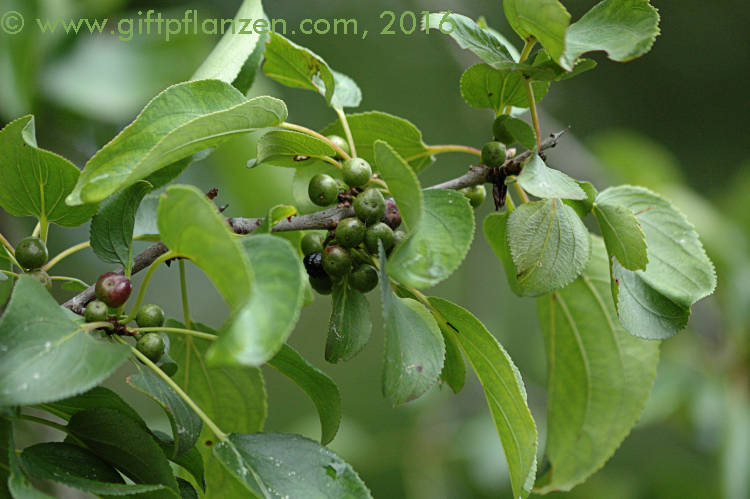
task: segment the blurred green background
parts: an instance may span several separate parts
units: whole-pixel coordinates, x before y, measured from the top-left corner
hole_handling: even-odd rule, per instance
[[[575,79],[557,84],[540,106],[544,134],[572,125],[572,130],[549,155],[550,165],[603,187],[615,183],[643,184],[672,198],[696,226],[718,270],[719,286],[715,295],[696,304],[689,328],[664,344],[658,379],[642,421],[604,468],[570,493],[556,495],[574,498],[750,498],[750,258],[750,177],[747,82],[750,75],[750,7],[738,0],[654,0],[662,16],[661,33],[651,53],[629,64],[617,64],[596,53],[599,68]],[[154,36],[136,36],[127,44],[112,36],[40,35],[28,21],[35,17],[138,18],[138,10],[157,9],[166,17],[181,18],[186,9],[198,9],[200,18],[232,18],[240,0],[169,1],[165,0],[0,0],[0,13],[17,9],[27,17],[27,27],[19,36],[0,35],[0,126],[29,112],[37,115],[38,144],[65,156],[80,166],[133,118],[150,97],[171,84],[188,79],[218,39],[212,36],[180,36],[168,42]],[[306,308],[290,342],[340,384],[344,403],[343,428],[331,447],[354,465],[377,497],[403,498],[511,497],[501,448],[479,385],[473,375],[460,396],[441,386],[419,401],[394,409],[380,395],[382,336],[377,319],[372,342],[357,358],[343,365],[327,365],[323,359],[329,300],[320,296]],[[481,0],[329,1],[277,0],[266,2],[267,16],[286,19],[291,27],[304,18],[355,18],[370,36],[289,36],[323,56],[332,67],[355,78],[365,95],[359,111],[380,110],[408,118],[421,129],[428,144],[457,143],[480,147],[489,138],[492,117],[487,111],[469,108],[460,97],[457,82],[463,70],[477,61],[440,33],[381,36],[381,13],[448,9],[474,18],[485,14],[489,24],[514,39],[503,18],[501,2]],[[533,302],[510,295],[500,265],[480,233],[462,269],[431,292],[466,306],[486,324],[510,353],[523,374],[533,412],[544,438],[546,360]],[[228,216],[262,216],[271,205],[291,201],[291,171],[267,166],[247,171],[244,163],[254,155],[254,137],[244,137],[223,146],[209,158],[193,165],[180,179],[205,189],[219,187],[219,204],[229,203]],[[268,370],[269,431],[298,432],[315,439],[320,435],[313,406],[299,389]],[[291,121],[318,129],[335,119],[317,95],[281,87],[260,75],[250,93],[275,95],[287,101]],[[198,271],[192,271],[190,297],[195,318],[217,327],[226,309],[210,284]],[[176,272],[163,268],[149,291],[149,301],[163,303],[172,315],[180,316]],[[461,174],[467,166],[467,156],[443,156],[420,177],[425,185]],[[108,267],[86,252],[65,261],[58,270],[91,281]],[[109,382],[161,426],[166,424],[157,408],[122,385],[125,369]],[[51,228],[51,253],[88,238],[87,229],[66,230]],[[31,231],[32,220],[15,220],[0,212],[0,230],[14,243]],[[563,0],[575,20],[596,2]],[[27,427],[26,442],[39,437],[38,428]],[[380,318],[378,298],[372,294],[373,317]],[[489,201],[479,212],[478,221],[491,209]],[[59,497],[75,497],[71,490],[58,491]]]

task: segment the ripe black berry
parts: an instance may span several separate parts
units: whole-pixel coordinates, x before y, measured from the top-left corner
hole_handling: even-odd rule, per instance
[[[502,166],[506,158],[506,147],[502,142],[492,141],[494,142],[489,142],[484,145],[481,152],[481,156],[482,164],[493,168]]]
[[[344,276],[351,270],[352,264],[352,260],[348,251],[338,246],[328,246],[323,253],[323,268],[328,275],[333,278],[339,278]]]
[[[314,252],[316,253],[311,253],[305,256],[303,260],[303,263],[310,277],[317,278],[321,278],[328,277],[326,273],[323,268],[322,259],[323,255],[322,252]]]
[[[372,170],[370,164],[362,158],[353,158],[346,160],[343,164],[343,169],[342,171],[344,180],[350,187],[361,187],[368,183],[372,174]]]
[[[383,247],[386,252],[392,248],[395,242],[394,233],[390,227],[384,223],[378,222],[367,229],[365,236],[365,244],[369,252],[374,255],[377,255],[379,251],[378,246],[378,241],[382,242]]]
[[[356,214],[358,218],[368,225],[375,223],[385,214],[385,201],[383,195],[376,189],[368,189],[359,194],[354,201],[353,206]]]
[[[352,248],[358,246],[363,240],[365,236],[365,225],[357,218],[352,217],[352,218],[343,219],[338,224],[335,233],[337,243],[346,248]]]
[[[378,283],[378,275],[376,270],[372,265],[366,264],[362,264],[355,269],[351,274],[349,281],[353,288],[363,293],[366,293],[374,289]]]
[[[385,212],[383,216],[380,221],[388,225],[391,229],[395,229],[394,230],[400,226],[402,222],[401,216],[395,201],[391,198],[387,198],[385,201]]]
[[[477,186],[468,187],[461,189],[460,192],[466,196],[469,200],[473,208],[477,208],[485,201],[486,197],[486,191],[484,185],[475,185]]]
[[[505,123],[510,116],[508,115],[502,115],[497,117],[493,123],[493,133],[495,140],[503,143],[507,145],[513,144],[515,140],[512,134],[508,130]]]
[[[323,276],[325,277],[318,278],[310,276],[309,279],[312,288],[318,293],[322,295],[327,295],[331,294],[333,285],[331,278],[327,275]]]
[[[308,193],[312,202],[319,206],[327,206],[336,202],[338,198],[338,189],[336,181],[334,178],[326,174],[316,174],[310,181],[308,188]]]
[[[93,300],[87,304],[84,313],[84,317],[86,322],[99,322],[106,321],[108,317],[108,309],[107,305],[103,302],[99,300]]]
[[[40,239],[36,237],[27,237],[19,242],[15,249],[15,257],[19,264],[26,270],[31,270],[41,268],[48,260],[48,251],[44,242]]]
[[[303,237],[301,241],[301,249],[304,255],[308,255],[312,253],[322,253],[323,249],[324,236],[322,234],[315,232],[307,232]]]
[[[113,272],[109,272],[100,276],[95,286],[95,293],[97,298],[102,301],[110,307],[117,308],[123,305],[128,299],[132,290],[130,280],[124,276]]]
[[[347,155],[351,154],[350,148],[348,143],[345,139],[340,136],[336,135],[330,135],[326,137],[326,138],[337,146],[344,151]],[[338,153],[335,157],[335,159],[341,160],[343,159]]]
[[[164,325],[165,319],[165,314],[163,309],[159,305],[153,304],[149,304],[141,307],[138,311],[136,317],[136,322],[139,327],[160,327]]]
[[[164,352],[165,345],[163,339],[159,333],[148,333],[144,335],[137,341],[136,348],[150,360],[155,363],[160,360]]]

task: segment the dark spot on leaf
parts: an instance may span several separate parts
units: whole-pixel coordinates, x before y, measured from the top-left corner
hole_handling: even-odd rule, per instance
[[[206,439],[205,444],[208,447],[212,447],[214,444],[215,443],[211,440],[207,440]]]
[[[491,97],[495,94],[491,92],[490,92],[486,95],[488,95],[488,97]]]

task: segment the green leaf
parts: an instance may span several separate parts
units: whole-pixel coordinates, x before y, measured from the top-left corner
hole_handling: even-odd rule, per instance
[[[570,15],[563,5],[557,0],[503,0],[503,7],[507,20],[515,32],[525,41],[538,40],[552,59],[568,70],[572,70],[572,64],[567,62],[562,56],[565,50],[566,34],[570,21]]]
[[[349,286],[346,280],[334,283],[332,294],[331,315],[329,320],[325,354],[325,359],[329,362],[333,363],[350,360],[362,350],[369,341],[372,329],[372,323],[370,315],[370,307],[365,295]]]
[[[605,51],[612,60],[623,62],[637,58],[649,51],[659,33],[659,15],[656,9],[650,5],[649,0],[604,0],[597,4],[579,20],[569,26],[565,41],[566,45],[562,60],[570,68],[583,53],[593,51]]]
[[[12,296],[5,312],[0,319],[0,387],[0,406],[38,404],[62,399],[83,392],[107,378],[129,355],[128,347],[94,339],[60,307],[42,285],[30,276],[22,275],[17,282]]]
[[[352,467],[332,452],[315,442],[296,435],[267,433],[255,434],[239,434],[235,433],[230,435],[228,440],[214,447],[214,454],[232,474],[246,489],[245,495],[250,491],[261,497],[324,497],[371,498],[370,492]]]
[[[491,108],[499,115],[506,106],[529,108],[529,103],[525,80],[521,74],[514,72],[497,70],[486,64],[477,64],[467,69],[463,74],[460,81],[461,95],[470,106],[478,108]],[[533,81],[532,86],[536,103],[542,100],[550,87],[550,82]]]
[[[338,431],[342,416],[341,397],[337,386],[330,377],[310,363],[288,345],[283,345],[282,349],[267,363],[273,367],[300,387],[310,398],[313,402],[319,415],[321,426],[321,444],[325,445],[332,441]]]
[[[168,188],[161,198],[158,209],[158,227],[163,243],[172,251],[184,257],[188,258],[208,275],[231,309],[235,310],[245,305],[250,295],[252,274],[250,263],[240,244],[236,241],[228,225],[215,206],[206,196],[193,186],[177,185]]]
[[[60,442],[48,442],[34,445],[25,449],[20,456],[24,467],[32,477],[41,480],[49,480],[61,483],[74,488],[95,494],[116,496],[125,495],[132,495],[164,489],[163,485],[150,485],[126,484],[116,469],[89,451],[76,445]]]
[[[69,207],[63,201],[73,189],[80,175],[78,168],[66,159],[54,153],[37,147],[34,117],[29,115],[13,121],[0,130],[0,205],[10,214],[16,216],[31,216],[67,227],[74,227],[82,224],[90,219],[96,211],[96,206]]]
[[[18,499],[51,499],[51,497],[35,488],[30,481],[22,468],[20,460],[15,450],[15,442],[11,425],[8,423],[6,428],[5,435],[0,434],[3,437],[7,437],[7,441],[0,448],[4,448],[7,453],[8,471],[7,488],[10,493],[10,497]],[[0,421],[5,421],[1,418]]]
[[[536,293],[518,284],[515,265],[512,258],[507,235],[507,224],[510,212],[506,211],[499,213],[492,213],[487,216],[484,221],[484,234],[498,258],[502,263],[509,286],[514,293],[519,296],[534,296]]]
[[[269,235],[259,235],[245,238],[240,242],[255,272],[250,282],[253,292],[248,302],[233,315],[223,329],[219,338],[206,353],[207,362],[211,365],[235,365],[260,366],[269,360],[280,350],[296,324],[303,303],[306,278],[306,273],[297,253],[287,240]]]
[[[631,270],[645,270],[648,262],[647,246],[644,233],[637,219],[630,209],[622,205],[606,203],[594,203],[593,212],[596,218],[609,255],[616,258],[624,268]]]
[[[342,73],[332,70],[335,83],[335,90],[331,102],[331,106],[337,109],[343,109],[349,107],[358,107],[362,99],[362,94],[360,89],[353,79]]]
[[[15,446],[12,440],[12,426],[10,421],[4,417],[0,417],[0,497],[6,498],[11,497],[8,489],[8,485],[10,476],[10,458],[15,459]],[[12,451],[13,457],[10,456]]]
[[[70,205],[98,202],[161,169],[201,151],[215,147],[236,135],[243,134],[259,129],[278,125],[286,119],[287,113],[285,104],[280,100],[265,96],[248,100],[238,91],[229,84],[215,80],[202,80],[178,84],[168,88],[153,99],[132,123],[94,155],[87,163],[73,191],[65,200]]]
[[[268,33],[262,33],[252,52],[245,62],[240,72],[232,83],[232,85],[244,94],[247,94],[252,86],[259,71],[265,54],[265,46],[269,38]]]
[[[234,430],[249,433],[262,431],[267,411],[265,385],[259,368],[240,367],[230,368],[216,368],[207,366],[204,357],[204,353],[210,345],[209,341],[178,334],[171,335],[171,355],[178,361],[179,369],[173,378],[191,397],[196,404],[221,428],[230,428]],[[246,492],[213,456],[211,446],[205,443],[214,439],[213,433],[204,426],[197,448],[204,459],[208,498],[242,497]],[[192,329],[211,334],[218,334],[214,330],[200,323],[192,323]],[[164,325],[184,329],[185,325],[171,319]]]
[[[98,211],[92,220],[90,228],[90,238],[93,251],[101,260],[110,263],[120,263],[128,272],[132,264],[133,229],[135,224],[135,214],[144,196],[152,189],[152,185],[146,181],[140,181],[102,202]]]
[[[347,115],[347,121],[350,127],[355,143],[357,154],[375,166],[375,158],[374,143],[378,140],[384,141],[391,145],[401,157],[405,158],[416,174],[434,162],[434,158],[429,152],[428,147],[423,141],[422,134],[416,126],[407,120],[385,113],[374,111],[363,113]],[[344,137],[345,132],[339,120],[325,127],[321,133],[328,135],[335,134]]]
[[[526,401],[526,392],[519,372],[507,353],[495,338],[478,319],[466,310],[448,301],[438,298],[430,298],[429,301],[436,311],[447,323],[446,329],[458,342],[469,360],[483,387],[498,434],[501,440],[508,465],[514,497],[527,497],[531,491],[536,473],[537,430]]]
[[[506,129],[511,135],[517,143],[519,143],[528,150],[534,150],[536,147],[536,134],[532,127],[527,123],[519,118],[509,117],[503,122]],[[509,146],[512,144],[506,144]]]
[[[442,333],[446,348],[446,354],[442,371],[440,375],[440,379],[447,384],[456,395],[463,389],[465,384],[466,368],[464,360],[457,340],[443,324],[438,323]]]
[[[619,324],[609,294],[608,258],[602,240],[594,236],[592,258],[582,276],[565,288],[537,300],[549,367],[547,422],[548,420],[547,453],[552,469],[538,480],[536,486],[541,493],[559,490],[569,490],[599,469],[615,451],[637,421],[647,401],[656,372],[659,343],[641,340],[628,334]]]
[[[593,210],[594,203],[598,192],[594,186],[594,185],[589,182],[580,181],[576,181],[576,184],[583,190],[586,195],[585,199],[578,200],[564,199],[563,202],[575,210],[579,217],[583,218]]]
[[[136,421],[129,418],[119,411],[111,409],[94,409],[77,412],[69,421],[68,428],[71,434],[83,442],[89,450],[111,465],[116,467],[135,482],[143,484],[161,484],[174,491],[173,497],[177,495],[177,484],[166,456],[152,436]]]
[[[263,135],[258,142],[255,167],[265,163],[277,166],[296,168],[308,166],[315,158],[330,157],[336,156],[336,152],[331,145],[318,138],[298,132],[285,130],[273,130]]]
[[[190,482],[178,477],[177,479],[179,492],[181,499],[199,499],[199,496],[197,492]]]
[[[663,339],[671,336],[686,326],[690,305],[713,292],[716,285],[716,275],[712,264],[706,254],[694,228],[670,202],[645,188],[628,186],[621,186],[605,190],[597,196],[596,203],[622,205],[632,211],[643,230],[648,248],[648,264],[645,271],[630,271],[613,264],[613,292],[621,322],[634,335],[652,339]]]
[[[11,293],[15,280],[0,272],[0,309],[5,304]],[[5,270],[10,271],[12,267],[12,263],[4,251],[0,253],[0,270]]]
[[[232,29],[227,31],[191,78],[192,80],[213,79],[219,80],[232,84],[238,77],[246,62],[256,50],[261,40],[261,34],[255,30],[245,33],[236,32]],[[261,0],[244,0],[235,17],[233,26],[245,24],[239,20],[246,19],[260,20],[265,17],[262,6]]]
[[[385,337],[385,351],[383,373],[383,393],[396,406],[415,399],[427,392],[437,381],[443,368],[445,353],[445,346],[442,334],[435,320],[425,306],[410,298],[398,298],[391,289],[388,276],[384,270],[386,266],[385,256],[381,249],[380,260],[381,277],[380,282],[382,297]]]
[[[313,52],[292,42],[278,33],[272,32],[266,45],[265,61],[262,67],[265,74],[272,79],[286,86],[311,90],[315,91],[324,97],[327,103],[331,103],[335,88],[335,82],[333,73],[325,61]]]
[[[447,278],[458,268],[468,253],[474,234],[474,212],[467,197],[456,191],[440,189],[429,189],[424,191],[424,214],[415,231],[407,240],[396,248],[389,259],[387,270],[398,281],[417,288],[423,288],[435,285]],[[402,204],[396,199],[400,209]]]
[[[564,287],[571,282],[583,271],[590,257],[590,234],[573,209],[556,199],[551,199],[523,204],[511,213],[508,220],[507,235],[510,250],[517,273],[517,283],[529,293],[540,294]]]
[[[290,219],[292,217],[297,215],[297,210],[294,206],[288,205],[277,205],[268,210],[267,216],[263,220],[261,224],[252,232],[252,235],[270,234],[274,226],[276,225],[285,219]]]
[[[528,162],[524,165],[521,173],[517,178],[517,182],[529,193],[540,198],[554,198],[579,200],[586,199],[587,195],[581,188],[576,181],[564,173],[555,169],[549,168],[538,154],[533,154]]]
[[[130,407],[120,396],[111,390],[101,386],[97,386],[84,393],[52,403],[40,407],[45,410],[49,410],[53,414],[64,419],[70,419],[74,414],[83,410],[102,408],[112,409],[122,412],[131,419],[138,422],[146,429],[146,424],[135,410]]]
[[[152,399],[163,408],[169,420],[172,430],[174,445],[170,457],[176,457],[183,454],[195,446],[202,428],[202,421],[198,416],[171,387],[149,369],[138,366],[138,373],[127,378],[126,382]]]
[[[469,18],[460,14],[440,12],[441,13],[432,13],[423,17],[422,23],[424,29],[440,30],[452,37],[461,48],[469,50],[482,60],[493,67],[498,69],[512,66],[516,62],[506,46],[507,41],[497,36],[491,30],[483,28]]]
[[[144,197],[135,215],[135,219],[133,233],[133,237],[142,237],[157,241],[159,240],[159,233],[157,221],[158,205],[161,198],[161,192],[156,192],[152,191]]]
[[[167,433],[156,430],[149,432],[156,438],[157,442],[170,461],[180,466],[194,477],[195,481],[199,484],[204,491],[206,487],[203,458],[198,449],[198,446],[194,446],[178,456],[173,456],[175,445],[174,441]]]
[[[423,195],[419,181],[415,173],[394,147],[382,140],[377,140],[374,145],[375,161],[375,167],[383,180],[387,183],[390,191],[398,206],[405,228],[412,232],[418,227],[423,215]]]

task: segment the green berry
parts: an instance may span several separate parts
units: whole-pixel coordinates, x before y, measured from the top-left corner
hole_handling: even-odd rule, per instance
[[[385,213],[385,200],[382,194],[376,189],[368,189],[359,194],[355,199],[353,205],[356,214],[358,218],[368,225],[378,222]]]
[[[349,281],[353,288],[363,293],[366,293],[374,289],[378,283],[378,274],[375,268],[371,265],[367,264],[363,264],[356,268],[351,274]]]
[[[402,242],[407,239],[407,233],[403,230],[399,229],[394,231],[394,247],[401,243]]]
[[[510,116],[508,115],[502,115],[497,117],[493,123],[493,133],[495,140],[503,143],[507,145],[515,143],[515,139],[508,129],[506,122]]]
[[[136,317],[136,322],[139,327],[160,327],[164,325],[165,319],[165,314],[163,309],[159,305],[153,304],[149,304],[141,307],[138,311]]]
[[[318,174],[311,178],[308,188],[308,193],[312,202],[319,206],[328,206],[336,202],[338,198],[338,187],[335,179],[327,174]]]
[[[52,289],[52,281],[50,277],[46,271],[39,269],[32,271],[27,274],[32,277],[38,281],[49,291]]]
[[[31,270],[41,268],[47,262],[49,257],[47,248],[44,242],[40,239],[36,237],[27,237],[19,242],[15,249],[15,258],[22,267],[27,270]]]
[[[387,253],[394,245],[395,241],[393,230],[386,224],[382,222],[378,222],[367,229],[365,236],[365,244],[369,252],[374,255],[377,255],[379,251],[378,241],[381,241],[384,249]]]
[[[137,350],[139,351],[153,362],[155,363],[159,361],[164,353],[165,344],[162,336],[158,333],[148,333],[144,335],[137,341],[136,346]]]
[[[321,278],[310,276],[309,281],[313,289],[318,293],[322,295],[329,295],[332,291],[333,283],[330,277],[327,275]]]
[[[323,253],[322,262],[323,268],[328,275],[332,278],[339,278],[345,276],[351,270],[352,264],[352,260],[348,251],[338,246],[328,246]]]
[[[344,180],[350,187],[361,187],[368,183],[372,174],[372,170],[370,164],[362,158],[353,158],[346,160],[343,164],[343,169],[342,171]]]
[[[100,276],[95,286],[95,294],[98,299],[102,301],[110,307],[117,308],[123,305],[129,297],[132,290],[130,280],[124,276],[113,272],[109,272]]]
[[[350,147],[346,139],[342,138],[341,136],[335,135],[330,135],[326,137],[326,138],[337,146],[344,151],[347,155],[351,155]],[[339,160],[343,159],[338,153],[334,158]]]
[[[366,228],[364,224],[357,218],[352,217],[341,220],[338,224],[335,233],[337,243],[346,248],[352,248],[357,246],[364,240]]]
[[[325,238],[321,233],[315,232],[307,232],[304,236],[301,241],[301,249],[304,255],[306,256],[312,253],[322,253],[323,249],[324,249],[323,245]]]
[[[485,201],[486,197],[486,191],[484,185],[475,185],[477,186],[467,187],[459,190],[463,194],[468,198],[470,202],[472,207],[477,208]]]
[[[500,142],[495,141],[489,142],[484,145],[481,152],[481,156],[482,164],[493,168],[502,166],[506,159],[506,148],[504,144]]]
[[[84,311],[84,317],[86,322],[99,322],[106,321],[108,317],[108,309],[107,305],[103,302],[99,300],[94,300],[88,303]]]

